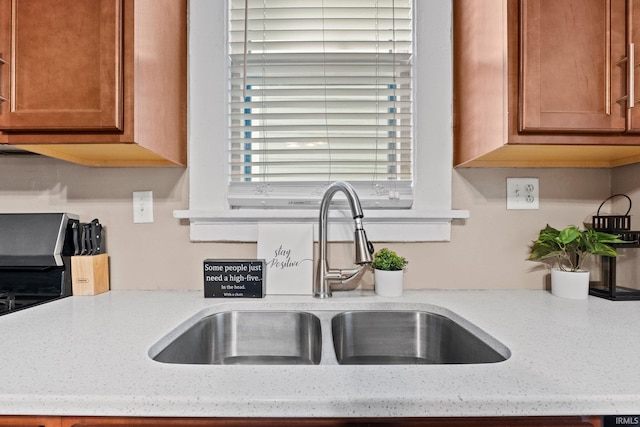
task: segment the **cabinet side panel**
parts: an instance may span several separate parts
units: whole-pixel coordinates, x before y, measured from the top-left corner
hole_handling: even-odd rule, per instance
[[[187,105],[187,0],[135,0],[135,59],[134,64],[135,94],[135,138],[137,143],[178,164],[186,164]]]
[[[507,76],[506,51],[507,47],[506,32],[506,0],[454,0],[453,7],[454,85],[454,164],[458,165],[503,145],[506,141],[506,88]]]

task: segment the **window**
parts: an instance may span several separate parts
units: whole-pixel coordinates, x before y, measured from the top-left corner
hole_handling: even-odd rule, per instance
[[[285,209],[265,204],[263,208],[232,206],[229,200],[234,197],[230,186],[229,159],[231,155],[228,142],[233,138],[228,125],[232,120],[228,107],[231,95],[228,84],[231,62],[227,61],[228,1],[190,0],[189,59],[189,153],[190,205],[188,210],[175,212],[175,217],[189,219],[191,226],[191,239],[195,241],[256,241],[258,224],[262,222],[317,222],[317,210],[294,205],[293,209]],[[445,241],[450,239],[450,223],[453,218],[466,218],[468,211],[451,210],[452,130],[451,4],[447,1],[430,2],[414,0],[413,16],[416,23],[413,38],[413,84],[411,97],[413,104],[412,138],[414,142],[411,157],[410,189],[414,199],[409,209],[365,208],[365,224],[369,238],[374,241]],[[332,225],[328,237],[333,240],[350,240],[352,236],[350,220],[345,210],[332,210]],[[344,223],[344,227],[335,226],[333,223]],[[389,120],[388,116],[381,115],[381,120]],[[261,185],[259,180],[250,185]]]
[[[413,51],[412,0],[230,0],[229,4],[230,116],[230,173],[229,202],[231,206],[316,206],[326,187],[335,180],[345,180],[356,186],[364,207],[409,208],[412,202],[412,55]]]

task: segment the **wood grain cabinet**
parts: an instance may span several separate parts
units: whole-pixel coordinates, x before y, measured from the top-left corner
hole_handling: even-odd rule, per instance
[[[24,416],[0,416],[0,426],[3,427],[61,427],[61,418],[59,417]]]
[[[640,58],[640,0],[464,0],[454,0],[454,117],[455,165],[467,166],[580,167],[612,167],[640,161],[640,74],[637,69]]]
[[[229,427],[233,427],[235,424],[229,424],[223,419],[218,420],[203,418],[161,418],[107,417],[84,417],[80,418],[64,417],[62,427],[158,427],[210,427],[214,426]]]
[[[485,427],[601,427],[601,418],[593,416],[589,417],[572,416],[568,417],[500,417],[466,418],[307,418],[303,419],[295,418],[155,418],[133,417],[17,417],[0,417],[0,427],[148,427],[327,427],[364,426],[372,427],[376,426],[419,427],[464,427],[468,426]]]
[[[23,149],[83,164],[100,166],[186,165],[186,77],[187,27],[186,0],[0,0],[0,143],[16,145]]]
[[[520,2],[519,20],[520,24],[520,96],[519,115],[521,132],[545,132],[549,133],[570,132],[581,133],[592,132],[617,133],[626,131],[625,120],[627,103],[625,86],[627,65],[625,29],[625,0],[562,0],[558,1],[524,0]]]
[[[109,427],[114,426],[123,427],[128,426],[179,427],[339,427],[352,426],[373,427],[377,426],[382,427],[392,426],[397,427],[466,427],[470,426],[481,427],[601,427],[601,417],[575,417],[498,417],[476,418],[303,418],[214,418],[208,419],[186,418],[91,418],[63,418],[62,427]]]

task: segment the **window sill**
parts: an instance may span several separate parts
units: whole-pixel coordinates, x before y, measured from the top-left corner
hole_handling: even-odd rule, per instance
[[[302,224],[306,223],[314,224],[314,233],[317,239],[318,210],[279,210],[271,212],[267,210],[242,210],[225,211],[201,210],[174,210],[174,218],[190,220],[190,241],[249,242],[257,242],[258,224],[265,223]],[[449,241],[451,221],[455,219],[465,219],[469,217],[469,210],[403,211],[367,210],[363,221],[369,240],[376,242],[408,242]],[[350,241],[353,237],[352,219],[348,210],[332,210],[330,214],[329,241]]]

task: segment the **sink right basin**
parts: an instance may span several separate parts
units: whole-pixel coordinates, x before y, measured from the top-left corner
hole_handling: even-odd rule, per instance
[[[338,314],[332,320],[333,342],[338,363],[343,365],[396,364],[472,364],[500,362],[507,359],[478,337],[450,318],[435,313],[420,311],[351,311]]]

